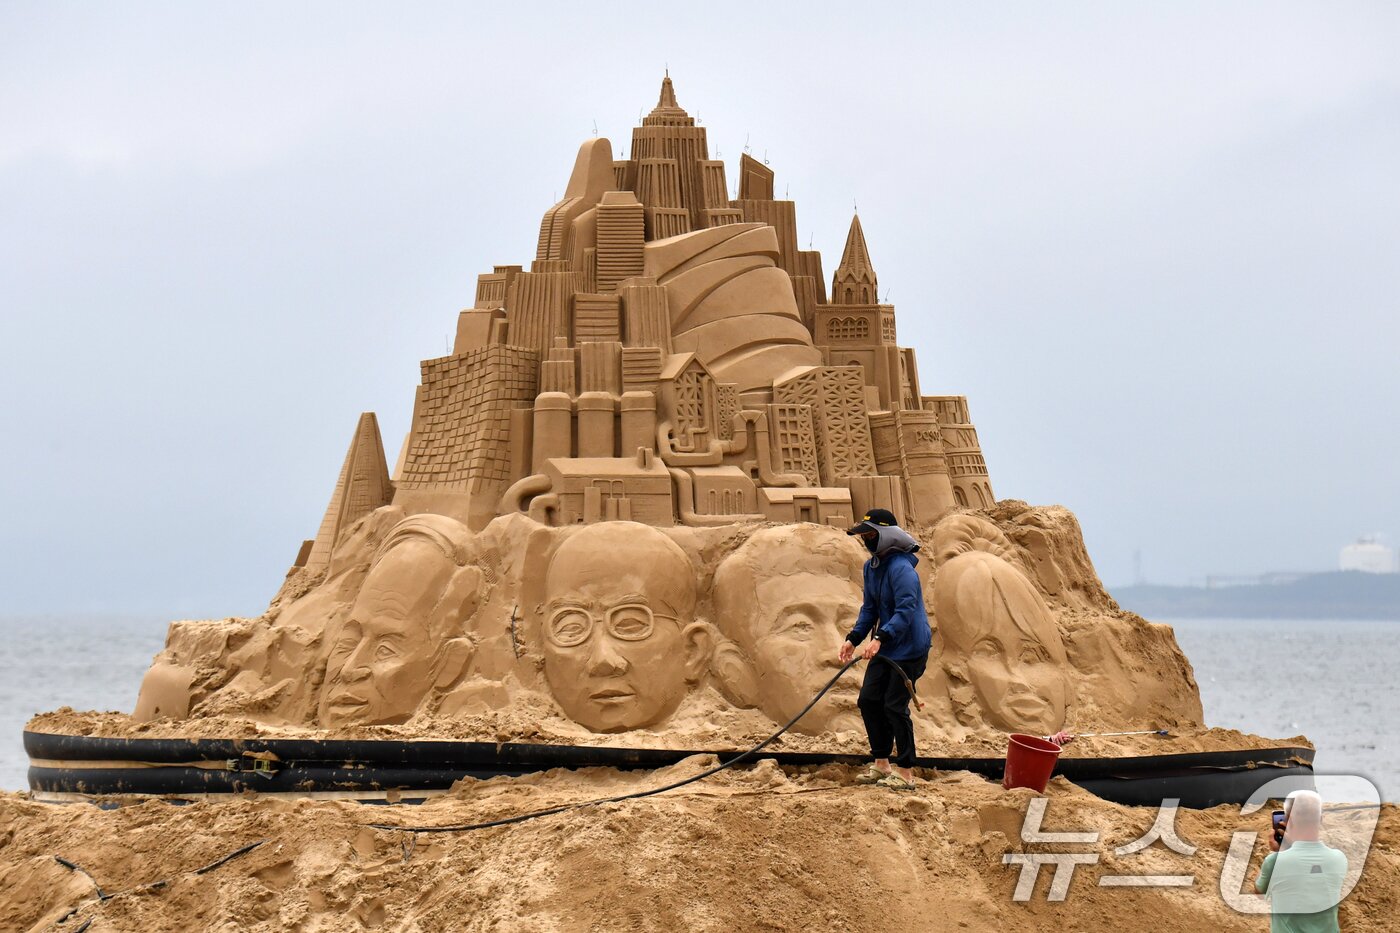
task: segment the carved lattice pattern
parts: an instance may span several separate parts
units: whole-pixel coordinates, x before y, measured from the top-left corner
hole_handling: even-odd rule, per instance
[[[510,409],[535,397],[537,354],[520,348],[498,345],[463,354],[424,361],[412,435],[399,486],[407,488],[462,488],[470,480],[504,481],[510,477],[509,434]]]
[[[859,316],[841,316],[827,319],[826,336],[828,340],[848,340],[869,338],[869,323],[867,319]]]

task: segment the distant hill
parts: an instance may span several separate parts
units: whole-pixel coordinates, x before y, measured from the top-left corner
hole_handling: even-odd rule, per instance
[[[1400,574],[1376,574],[1349,571],[1314,574],[1286,583],[1271,585],[1246,585],[1216,588],[1143,585],[1113,588],[1112,594],[1122,607],[1145,617],[1246,617],[1341,619],[1386,619],[1400,621]]]

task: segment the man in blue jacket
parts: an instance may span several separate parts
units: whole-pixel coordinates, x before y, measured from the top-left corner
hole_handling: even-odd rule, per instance
[[[875,762],[856,778],[858,783],[879,785],[898,790],[913,790],[914,732],[909,709],[915,682],[925,672],[932,636],[916,571],[918,543],[898,526],[894,515],[884,509],[873,509],[846,533],[860,536],[872,556],[863,567],[864,601],[856,622],[839,651],[839,660],[845,665],[868,633],[872,639],[861,655],[869,662],[858,699]],[[897,750],[892,769],[890,759],[891,750]]]

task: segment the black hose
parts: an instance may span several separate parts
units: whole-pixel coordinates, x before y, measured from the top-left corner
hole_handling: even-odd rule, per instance
[[[911,700],[920,712],[925,706],[917,695],[914,682],[907,673],[896,661],[877,653],[873,659],[886,662],[898,675],[903,680]]]
[[[267,842],[267,838],[244,846],[202,867],[192,870],[195,875],[203,875],[242,855],[255,849]]]
[[[54,856],[55,861],[71,871],[83,874],[94,884],[95,892],[100,900],[104,900],[110,899],[113,895],[106,893],[102,888],[93,875],[81,866],[70,860],[60,856]]]
[[[808,713],[851,667],[862,659],[857,655],[847,662],[812,699],[808,704],[777,731],[752,748],[726,761],[698,774],[657,788],[534,811],[510,817],[476,823],[420,827],[373,823],[367,825],[371,828],[389,831],[404,831],[414,833],[433,833],[462,832],[513,824],[572,810],[652,796],[696,782],[749,759],[778,738]]]
[[[104,902],[120,895],[164,888],[170,883],[170,879],[163,879],[129,888],[113,893],[104,892],[93,875],[81,866],[70,860],[60,856],[54,856],[55,861],[71,871],[83,874],[92,881],[99,902]],[[192,874],[203,875],[242,855],[247,853],[266,843],[269,839],[263,839],[244,846],[206,865],[192,870]],[[57,923],[63,923],[82,909],[85,903],[80,903],[58,919]],[[74,932],[79,933],[88,929],[94,918],[90,918]]]

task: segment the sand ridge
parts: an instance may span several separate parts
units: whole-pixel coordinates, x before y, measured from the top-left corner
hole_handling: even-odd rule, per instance
[[[1009,791],[966,772],[926,773],[915,795],[852,785],[853,769],[835,766],[799,771],[779,769],[769,760],[660,795],[467,834],[419,835],[368,830],[370,821],[418,825],[469,822],[652,787],[695,773],[715,760],[699,756],[651,774],[596,769],[460,782],[447,797],[416,807],[242,797],[181,806],[148,799],[114,810],[37,804],[18,793],[0,799],[0,929],[75,929],[91,918],[94,930],[537,930],[541,931],[798,929],[859,931],[1135,929],[1147,915],[1160,931],[1258,931],[1263,918],[1234,913],[1219,897],[1217,877],[1232,831],[1265,831],[1267,810],[1242,818],[1234,806],[1178,813],[1178,835],[1199,849],[1189,861],[1157,844],[1140,856],[1113,856],[1112,848],[1143,835],[1157,811],[1112,805],[1057,777],[1047,790],[1046,831],[1098,830],[1099,844],[1024,846],[1016,839],[1031,791]],[[1361,883],[1340,909],[1344,930],[1389,931],[1400,878],[1400,813],[1387,805]],[[1018,870],[1001,862],[1005,852],[1036,849],[1100,853],[1098,864],[1078,867],[1064,903],[1047,903],[1048,870],[1026,904],[1011,901]],[[1194,872],[1194,888],[1126,890],[1097,887],[1103,873]],[[85,867],[109,893],[169,878],[168,886],[95,901],[92,882],[56,863],[56,854]],[[265,844],[202,876],[189,871],[261,838]],[[1257,843],[1247,878],[1252,879],[1265,848]],[[79,912],[59,927],[54,921],[77,906]]]

